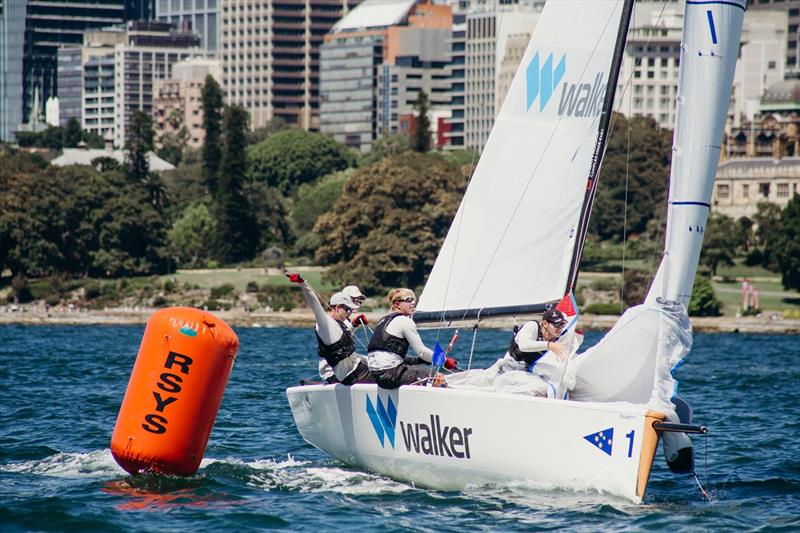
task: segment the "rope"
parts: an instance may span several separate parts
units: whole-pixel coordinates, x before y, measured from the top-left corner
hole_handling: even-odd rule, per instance
[[[471,345],[468,363],[467,370],[470,370],[473,357],[474,350],[476,342],[477,334],[479,326],[479,323],[476,322],[473,327],[473,337]]]

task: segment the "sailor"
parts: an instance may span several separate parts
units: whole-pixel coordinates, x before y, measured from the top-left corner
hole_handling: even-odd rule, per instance
[[[320,357],[320,375],[329,383],[341,382],[346,385],[357,383],[374,383],[375,381],[367,365],[365,357],[356,353],[351,324],[348,319],[357,306],[351,297],[340,291],[332,295],[329,302],[330,310],[325,312],[313,288],[298,274],[287,274],[291,282],[299,284],[306,302],[313,311],[316,321],[315,327],[318,344],[318,353]]]
[[[381,318],[376,327],[368,347],[368,364],[378,385],[383,388],[392,389],[411,384],[424,384],[430,376],[433,351],[424,345],[411,317],[416,307],[416,299],[413,291],[406,288],[396,288],[389,292],[390,313]],[[433,386],[444,386],[444,377],[437,371],[433,381]],[[446,368],[455,368],[457,364],[454,359],[447,358],[445,364]],[[406,356],[409,346],[413,349],[417,357]]]
[[[567,345],[557,341],[567,322],[565,315],[556,309],[549,309],[544,312],[541,321],[528,321],[519,328],[515,327],[513,335],[506,356],[525,364],[525,368],[529,369],[548,350],[552,351],[560,360],[567,354]]]

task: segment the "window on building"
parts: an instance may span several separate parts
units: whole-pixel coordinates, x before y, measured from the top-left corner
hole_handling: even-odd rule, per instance
[[[743,184],[742,187],[742,198],[746,198],[745,199],[749,198],[749,184]]]
[[[778,198],[787,198],[789,195],[789,184],[787,183],[780,183],[778,184],[777,185],[777,189],[776,194]]]
[[[717,200],[724,200],[730,198],[730,189],[728,184],[717,184]]]
[[[770,184],[768,183],[760,183],[759,186],[759,194],[765,198],[768,198],[770,193]]]

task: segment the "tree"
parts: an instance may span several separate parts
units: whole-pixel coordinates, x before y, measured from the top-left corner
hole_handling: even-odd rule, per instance
[[[688,310],[689,316],[721,316],[720,309],[721,305],[715,294],[709,278],[705,276],[698,274],[695,278]]]
[[[781,210],[779,206],[768,202],[759,202],[757,205],[757,213],[752,217],[757,227],[754,240],[754,245],[747,259],[748,264],[758,264],[770,270],[775,270],[777,266],[774,255],[776,247],[775,243],[779,237],[781,232],[780,221]]]
[[[409,135],[402,133],[391,133],[384,134],[377,139],[372,144],[371,150],[361,156],[360,161],[361,166],[372,164],[387,157],[411,151],[412,147],[411,139]]]
[[[458,169],[438,156],[409,153],[387,158],[372,165],[356,170],[344,186],[343,191],[333,208],[319,218],[314,231],[323,239],[314,256],[319,263],[330,266],[329,277],[342,283],[357,278],[362,289],[376,290],[390,286],[404,286],[415,287],[423,282],[433,263],[461,199],[466,183],[466,176],[458,174]]]
[[[289,211],[285,197],[275,187],[269,187],[261,182],[248,181],[244,188],[245,196],[255,215],[255,226],[259,229],[257,250],[264,250],[272,246],[284,246],[294,241],[294,233],[289,222]]]
[[[600,180],[589,226],[590,230],[604,240],[611,239],[621,240],[623,236],[623,225],[627,224],[627,235],[638,234],[645,230],[649,220],[655,218],[662,226],[665,219],[666,197],[670,165],[672,132],[661,128],[651,117],[634,117],[629,120],[621,114],[615,113],[612,120],[612,127],[600,175]],[[626,194],[627,198],[627,223],[626,216]],[[626,172],[628,183],[626,192]]]
[[[178,109],[173,109],[167,118],[167,122],[171,128],[171,132],[165,132],[159,138],[158,142],[160,146],[157,152],[158,156],[176,166],[180,163],[190,135],[188,130],[183,123],[183,118]]]
[[[237,106],[225,107],[223,122],[224,136],[225,140],[219,185],[216,196],[217,234],[215,241],[216,256],[222,263],[234,263],[251,259],[258,252],[256,248],[259,238],[259,233],[251,207],[244,193],[247,166],[245,149],[246,145],[245,134],[248,118],[247,111]]]
[[[780,231],[776,239],[774,251],[775,259],[782,276],[783,287],[787,290],[791,289],[800,290],[800,195],[795,194],[780,214]]]
[[[222,162],[221,127],[223,100],[223,95],[220,86],[212,76],[207,75],[202,91],[203,120],[205,132],[205,139],[203,149],[203,180],[212,197],[216,195],[220,169]]]
[[[169,248],[171,256],[175,259],[179,266],[193,268],[204,266],[212,257],[212,251],[207,244],[214,239],[216,231],[216,224],[207,205],[202,202],[197,202],[188,206],[175,221],[168,233]]]
[[[248,148],[248,173],[252,179],[263,182],[272,187],[276,187],[284,194],[293,193],[300,184],[312,182],[325,175],[347,168],[355,163],[355,154],[347,148],[326,135],[310,132],[295,128],[274,134],[262,142]]]
[[[278,116],[275,116],[263,126],[247,133],[246,136],[247,145],[253,145],[262,142],[275,133],[285,130],[289,128],[284,119]]]
[[[734,255],[740,243],[740,236],[737,226],[732,218],[721,214],[711,213],[706,224],[700,260],[700,264],[707,267],[711,276],[715,276],[719,265],[733,265]]]
[[[153,151],[153,138],[154,136],[152,118],[146,113],[142,111],[135,111],[132,115],[130,124],[127,129],[127,137],[126,148],[128,152],[126,156],[127,170],[127,175],[130,182],[137,183],[143,181],[147,176],[149,172],[149,165],[147,157],[148,152]]]
[[[625,304],[629,306],[638,305],[642,303],[646,296],[653,276],[647,271],[636,269],[629,269],[624,272],[623,289],[622,298]]]
[[[415,102],[414,107],[417,113],[416,120],[416,126],[414,131],[413,148],[416,152],[423,153],[430,151],[431,145],[431,141],[430,120],[428,116],[429,106],[428,97],[424,90],[420,89]]]
[[[63,133],[63,141],[64,147],[75,148],[82,140],[82,130],[79,122],[77,118],[71,117],[64,128]]]
[[[312,231],[320,216],[332,210],[335,203],[341,195],[343,187],[354,169],[347,169],[324,177],[314,183],[301,185],[298,189],[291,215],[292,225],[298,238],[295,244],[295,253],[301,256],[312,257],[320,242],[320,237]]]

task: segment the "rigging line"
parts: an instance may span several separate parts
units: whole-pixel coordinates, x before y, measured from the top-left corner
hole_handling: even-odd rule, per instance
[[[490,257],[480,277],[466,308],[470,308],[480,288],[497,253],[507,234],[512,222],[515,218],[530,187],[533,179],[536,174],[544,156],[553,140],[555,133],[558,129],[564,117],[560,115],[542,151],[542,155],[537,162],[529,177],[528,181],[521,193],[515,206]],[[582,78],[588,67],[594,54],[597,50],[597,46],[598,42],[596,42],[589,60],[584,65],[579,78]],[[613,17],[613,12],[608,18],[598,39],[602,38]],[[463,317],[466,317],[466,309]]]
[[[629,182],[630,142],[631,144],[631,124],[628,120],[627,135],[626,162],[625,169],[625,188],[624,205],[623,228],[622,270],[621,274],[620,293],[620,311],[624,311],[624,291],[626,248],[627,240],[627,216],[628,204]],[[629,93],[629,104],[632,100],[632,93]]]
[[[468,363],[467,370],[470,370],[474,352],[479,324],[479,322],[476,322],[473,327],[473,337],[471,345]]]

